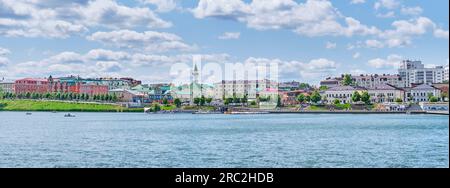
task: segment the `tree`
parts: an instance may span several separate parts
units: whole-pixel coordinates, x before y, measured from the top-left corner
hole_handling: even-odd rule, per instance
[[[206,98],[202,95],[200,99],[200,106],[204,106],[206,102]]]
[[[167,99],[168,98],[163,98],[163,101],[162,101],[165,106],[167,106],[169,103]]]
[[[351,99],[352,97],[352,101],[356,103],[357,102],[361,101],[361,96],[358,91],[355,91],[352,96]]]
[[[353,82],[350,74],[345,74],[343,80],[343,85],[348,86],[352,84],[352,82]]]
[[[306,95],[305,98],[305,102],[309,103],[310,101],[311,103],[311,96],[310,95]]]
[[[233,102],[233,98],[227,98],[224,103],[226,105],[228,105]]]
[[[174,103],[178,109],[179,108],[181,107],[181,100],[178,98],[177,97],[174,101]]]
[[[309,89],[310,87],[311,86],[307,83],[300,83],[299,88],[300,89]]]
[[[321,91],[323,91],[328,90],[328,86],[320,86],[319,89]]]
[[[305,102],[305,95],[303,94],[301,94],[297,96],[297,101],[301,104]]]
[[[282,106],[281,97],[280,95],[277,95],[277,107],[281,107]]]
[[[439,100],[437,97],[433,96],[429,98],[429,102],[438,102]]]
[[[241,103],[241,102],[240,98],[234,97],[233,99],[233,103],[237,103],[235,104],[240,103]]]
[[[431,101],[431,100],[434,96],[433,93],[428,93],[428,101],[432,102]]]
[[[318,91],[314,91],[311,96],[311,100],[313,103],[317,103],[321,100],[321,96]]]
[[[206,103],[210,104],[211,103],[213,99],[211,98],[206,98]]]
[[[361,101],[365,103],[366,104],[370,104],[370,96],[366,90],[361,96]]]
[[[194,98],[194,105],[195,103],[198,107],[200,103],[200,98]]]
[[[242,103],[247,104],[248,103],[248,99],[247,94],[246,95],[245,94],[241,100]]]
[[[30,99],[31,97],[31,93],[29,92],[27,92],[25,96],[25,98]]]
[[[334,106],[335,105],[337,105],[341,104],[340,100],[336,99],[333,101]]]
[[[161,109],[160,105],[156,103],[154,103],[153,106],[153,111],[156,112],[160,111]]]
[[[402,103],[404,101],[400,98],[396,98],[395,101],[397,103]]]
[[[112,96],[112,100],[113,102],[117,102],[118,100],[118,98],[115,92],[114,94],[113,92]],[[88,96],[87,95],[87,97],[88,97]]]

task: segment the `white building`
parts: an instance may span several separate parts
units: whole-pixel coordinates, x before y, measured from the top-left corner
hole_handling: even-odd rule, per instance
[[[448,63],[445,67],[444,65],[444,79],[443,80],[448,82],[449,80],[449,67]]]
[[[278,89],[278,83],[274,81],[266,80],[244,80],[228,81],[224,81],[214,84],[215,93],[214,96],[215,99],[223,99],[223,97],[227,98],[232,97],[236,97],[241,98],[245,96],[250,100],[256,99],[260,92],[269,89]]]
[[[389,84],[390,85],[397,87],[405,87],[405,84],[400,75],[396,75],[384,74],[380,75],[378,74],[375,74],[371,75],[366,75],[352,76],[353,82],[358,86],[368,88],[376,87],[376,86]]]
[[[440,90],[432,86],[426,84],[422,84],[422,85],[417,86],[410,89],[408,96],[413,102],[425,102],[429,101],[429,96],[431,95],[435,97],[440,98],[441,97],[441,93]]]
[[[333,104],[336,99],[340,101],[340,103],[352,103],[352,97],[355,91],[357,91],[361,94],[366,90],[365,88],[349,86],[338,86],[330,88],[324,92],[327,100],[327,103],[332,104]]]
[[[401,89],[391,85],[385,84],[382,85],[379,85],[374,87],[368,88],[368,92],[372,103],[389,103],[396,102],[396,99],[400,99],[405,102],[405,94],[404,90]]]
[[[9,93],[14,93],[14,82],[12,81],[7,81],[3,79],[1,79],[0,82],[0,92]]]
[[[437,66],[433,68],[425,68],[424,63],[423,65],[421,61],[416,61],[404,60],[400,66],[399,73],[399,74],[401,78],[405,83],[405,87],[410,87],[414,84],[425,84],[423,83],[430,85],[434,83],[442,83],[444,80],[444,67],[442,66]]]

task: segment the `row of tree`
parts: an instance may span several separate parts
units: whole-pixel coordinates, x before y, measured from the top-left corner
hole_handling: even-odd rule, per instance
[[[210,104],[212,102],[212,98],[206,98],[203,96],[199,97],[201,98],[194,98],[194,99],[193,103],[197,105],[198,106],[204,106],[206,104]]]
[[[115,94],[105,94],[91,95],[83,93],[82,94],[76,93],[59,93],[61,92],[53,93],[32,93],[29,92],[25,93],[21,93],[17,94],[13,93],[0,93],[0,98],[3,99],[39,99],[60,100],[70,100],[95,101],[104,101],[115,102],[119,99],[118,98]]]

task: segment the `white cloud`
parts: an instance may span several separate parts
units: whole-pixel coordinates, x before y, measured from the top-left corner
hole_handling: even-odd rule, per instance
[[[336,43],[328,42],[327,42],[325,46],[327,49],[334,49],[338,46],[337,45]]]
[[[351,0],[350,4],[362,4],[366,2],[365,0]]]
[[[8,58],[0,56],[0,67],[6,66],[9,62],[10,62]]]
[[[12,66],[6,66],[5,70],[5,76],[13,78],[34,77],[38,78],[50,75],[56,76],[79,75],[83,77],[126,77],[131,76],[137,78],[149,79],[150,77],[155,78],[160,77],[157,79],[143,81],[152,82],[156,80],[163,81],[170,81],[173,79],[169,74],[169,70],[170,66],[176,63],[188,63],[188,66],[192,61],[192,54],[169,55],[171,56],[139,53],[132,53],[121,51],[114,51],[102,49],[93,49],[88,52],[83,54],[68,51],[60,53],[38,61],[33,61],[21,62]],[[222,63],[229,61],[230,56],[226,54],[198,54],[202,56],[202,62],[205,63],[213,62]]]
[[[165,52],[173,50],[186,51],[194,50],[195,46],[191,46],[183,42],[182,38],[174,34],[162,32],[147,31],[140,33],[135,31],[127,30],[116,30],[118,31],[104,32],[97,32],[87,37],[88,40],[100,42],[110,46],[116,46],[114,47],[142,50],[149,52]]]
[[[373,59],[368,61],[368,65],[371,67],[378,69],[391,69],[398,68],[403,58],[401,56],[394,54],[387,56],[387,59],[383,59],[379,58]]]
[[[354,59],[358,59],[359,58],[361,54],[358,52],[357,52],[353,54],[352,58]]]
[[[423,10],[421,7],[417,6],[415,7],[402,7],[401,9],[401,13],[405,15],[417,16],[421,14],[422,14]]]
[[[131,28],[139,26],[150,28],[163,28],[170,27],[172,24],[161,19],[148,8],[130,7],[119,4],[113,0],[96,0],[88,1],[86,0],[74,1],[70,3],[57,1],[23,0],[0,0],[0,34],[7,36],[38,37],[65,38],[75,35],[83,34],[89,30],[89,28],[101,26],[111,28]]]
[[[384,46],[385,45],[381,42],[377,40],[366,40],[365,43],[368,48],[383,48]]]
[[[10,54],[12,52],[8,49],[0,47],[0,56],[2,56]]]
[[[390,12],[382,13],[378,13],[376,16],[380,18],[394,18],[395,16],[395,12],[393,11],[388,11]]]
[[[227,32],[223,33],[221,36],[217,37],[222,40],[235,39],[239,39],[240,37],[240,33],[238,32]]]
[[[11,53],[12,52],[8,49],[0,47],[0,67],[1,67],[5,66],[10,63],[10,61],[7,57],[3,57]]]
[[[168,12],[173,10],[177,8],[177,2],[174,0],[140,0],[142,3],[147,4],[151,4],[156,6],[158,12]]]
[[[308,82],[312,82],[317,83],[325,77],[335,74],[337,66],[338,66],[336,62],[323,58],[313,59],[308,62],[303,62],[295,60],[291,61],[286,61],[278,59],[274,59],[260,58],[250,57],[243,63],[252,63],[256,64],[261,63],[269,64],[270,63],[274,63],[278,64],[279,73],[280,79],[288,80],[297,79],[301,79]]]
[[[434,34],[435,37],[440,38],[447,39],[448,41],[449,37],[449,31],[447,30],[439,29],[435,29]]]
[[[234,20],[245,23],[248,27],[260,30],[273,29],[289,29],[301,35],[310,36],[327,36],[325,35],[340,36],[365,35],[377,32],[376,27],[369,27],[362,24],[357,20],[353,18],[344,16],[333,6],[331,2],[323,0],[308,0],[303,3],[298,3],[292,0],[286,0],[268,1],[256,0],[249,3],[239,0],[200,0],[197,7],[192,10],[195,17],[200,19],[210,17]],[[341,25],[342,21],[346,25]]]
[[[375,1],[374,8],[377,10],[381,8],[391,9],[389,10],[391,10],[399,7],[401,3],[399,1],[395,0],[378,0],[376,3]]]

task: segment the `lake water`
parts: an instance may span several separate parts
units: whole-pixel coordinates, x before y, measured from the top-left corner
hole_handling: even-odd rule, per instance
[[[449,168],[449,117],[436,115],[400,115],[302,114],[227,115],[159,114],[148,115],[139,113],[75,113],[77,117],[65,118],[63,113],[34,112],[30,116],[23,112],[0,112],[0,167],[444,167]]]

